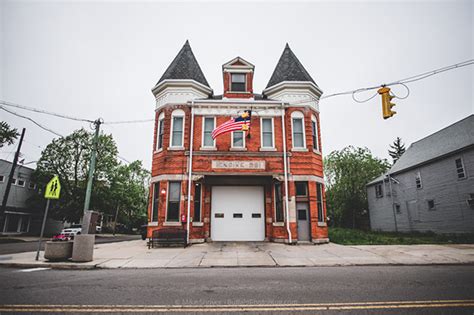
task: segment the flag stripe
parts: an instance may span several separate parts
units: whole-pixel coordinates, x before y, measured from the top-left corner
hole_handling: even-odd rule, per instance
[[[227,133],[233,131],[237,131],[242,130],[242,126],[245,125],[249,126],[250,124],[250,120],[240,121],[235,122],[234,119],[232,119],[222,124],[213,130],[212,134],[211,134],[213,139],[222,134]]]

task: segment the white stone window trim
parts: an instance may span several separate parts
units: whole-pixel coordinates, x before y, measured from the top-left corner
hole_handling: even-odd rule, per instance
[[[305,124],[304,114],[302,112],[298,111],[293,111],[290,116],[291,120],[292,147],[292,151],[297,151],[306,152],[308,151],[306,143]],[[302,123],[303,144],[303,146],[301,147],[295,147],[295,143],[294,138],[295,138],[294,129],[294,119],[301,119]]]
[[[164,144],[162,140],[161,147],[162,148],[158,148],[159,143],[159,139],[160,125],[163,124],[163,135],[165,131],[164,128],[164,122],[165,116],[163,111],[159,116],[158,118],[158,122],[156,136],[156,140],[155,153],[159,153],[159,152],[163,151]],[[164,141],[164,136],[163,139]],[[184,130],[184,127],[183,128]],[[171,139],[170,140],[171,142]]]
[[[274,120],[274,118],[272,117],[260,117],[260,151],[276,151],[275,142]],[[269,119],[271,120],[272,140],[272,145],[267,147],[264,147],[263,144],[263,120],[267,120],[265,119]]]
[[[246,136],[245,131],[235,131],[231,132],[231,146],[230,150],[233,151],[245,151],[247,150],[246,145],[246,139],[245,141]],[[236,132],[242,132],[243,136],[243,145],[240,147],[235,147],[234,144],[234,133]]]
[[[216,127],[216,116],[202,116],[202,126],[201,141],[201,145],[200,150],[217,150],[216,145],[216,139],[213,139],[213,145],[211,146],[206,146],[205,147],[204,142],[205,122],[207,118],[213,118],[213,131]]]
[[[181,109],[176,109],[172,112],[171,116],[170,139],[169,150],[184,150],[184,144],[185,124],[185,112]],[[182,133],[181,146],[174,145],[173,142],[173,136],[174,118],[176,117],[181,117],[183,118],[182,123]]]

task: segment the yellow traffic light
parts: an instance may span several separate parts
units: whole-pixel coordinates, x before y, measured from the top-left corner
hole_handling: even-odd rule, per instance
[[[383,87],[378,90],[378,94],[382,95],[382,104],[383,118],[386,119],[392,117],[396,112],[391,110],[391,108],[396,105],[390,101],[395,97],[391,95],[390,94],[390,88],[386,87]]]

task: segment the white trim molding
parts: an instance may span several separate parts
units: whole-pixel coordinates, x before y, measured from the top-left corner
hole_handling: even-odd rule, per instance
[[[170,135],[169,148],[167,149],[174,150],[183,150],[184,148],[184,143],[185,123],[185,112],[181,109],[176,109],[172,112],[170,120],[171,121],[170,128]],[[174,118],[176,117],[181,117],[182,119],[182,128],[181,133],[182,131],[181,144],[177,145],[173,143],[173,138]]]

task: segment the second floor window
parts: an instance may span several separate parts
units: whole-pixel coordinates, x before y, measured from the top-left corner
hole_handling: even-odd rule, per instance
[[[273,119],[271,118],[263,118],[261,119],[262,127],[261,125],[262,139],[262,145],[260,145],[264,148],[272,148],[274,147],[273,140]]]
[[[206,117],[204,118],[203,127],[203,139],[202,146],[205,147],[214,147],[214,140],[212,137],[212,131],[214,130],[215,126],[215,121],[214,117]]]
[[[234,131],[232,134],[232,148],[244,148],[245,146],[244,132],[242,131]]]
[[[313,117],[311,122],[312,124],[312,135],[313,149],[317,151],[319,151],[318,138],[318,129],[317,122],[315,117]]]
[[[184,111],[180,110],[175,110],[172,114],[172,118],[171,139],[171,147],[183,147],[184,137],[183,138],[184,132],[183,134],[184,126]]]
[[[159,150],[163,148],[163,143],[164,125],[164,116],[160,115],[159,122],[158,120],[157,135],[157,143],[156,150]]]
[[[422,184],[421,175],[419,171],[415,176],[415,180],[416,186],[417,189],[421,189],[422,188]]]
[[[458,179],[462,179],[466,178],[466,173],[465,175],[464,167],[462,159],[458,158],[460,159],[456,159],[455,162],[457,174]]]
[[[236,92],[243,92],[246,90],[245,83],[245,74],[231,74],[231,91]]]
[[[296,111],[291,114],[292,122],[292,144],[293,148],[298,149],[304,149],[306,146],[305,140],[304,121],[304,116],[302,112],[301,112]]]
[[[376,197],[378,198],[382,198],[383,196],[383,188],[382,184],[377,184],[375,185],[375,189]]]

